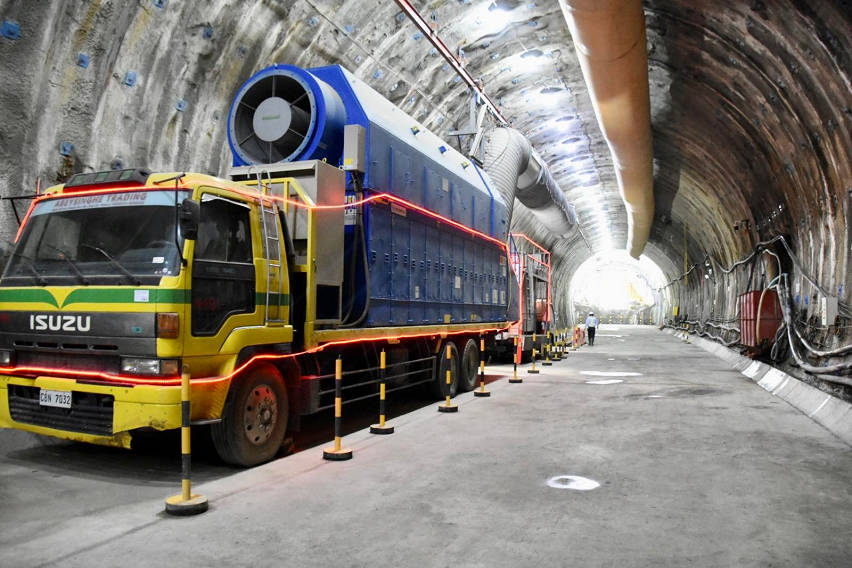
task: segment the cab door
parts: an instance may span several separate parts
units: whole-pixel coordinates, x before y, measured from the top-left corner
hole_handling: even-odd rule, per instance
[[[202,193],[199,227],[194,250],[191,293],[191,332],[194,337],[215,337],[220,340],[209,346],[218,351],[222,339],[235,327],[256,324],[256,280],[251,229],[251,209],[249,204],[212,193]]]

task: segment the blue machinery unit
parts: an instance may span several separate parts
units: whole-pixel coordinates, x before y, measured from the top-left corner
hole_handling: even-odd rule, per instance
[[[507,207],[501,197],[491,188],[487,177],[477,166],[341,66],[331,66],[307,70],[287,65],[274,65],[255,74],[239,90],[229,111],[228,134],[236,171],[274,171],[277,165],[320,160],[345,170],[345,198],[350,201],[378,193],[388,193],[505,243],[509,226]],[[330,259],[346,266],[339,288],[340,310],[327,310],[325,321],[329,326],[371,327],[491,321],[505,321],[517,312],[516,297],[505,251],[497,244],[398,203],[372,200],[345,217],[345,236],[339,259]],[[324,296],[323,303],[331,299],[333,293]]]

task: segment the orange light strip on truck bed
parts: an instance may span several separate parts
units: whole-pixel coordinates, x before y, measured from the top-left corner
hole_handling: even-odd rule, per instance
[[[495,333],[508,329],[511,324],[507,326],[476,328],[450,332],[437,329],[433,331],[415,334],[402,334],[394,336],[371,338],[357,338],[329,342],[324,344],[301,352],[286,354],[263,354],[254,356],[230,373],[222,376],[193,378],[192,383],[214,383],[229,380],[257,361],[266,360],[281,360],[319,352],[331,347],[335,347],[364,342],[389,341],[430,337],[469,334]],[[73,379],[80,378],[91,378],[133,384],[159,386],[180,386],[181,376],[157,378],[141,378],[137,376],[130,376],[91,371],[81,371],[41,367],[0,367],[0,374],[15,374],[22,373],[55,376]]]

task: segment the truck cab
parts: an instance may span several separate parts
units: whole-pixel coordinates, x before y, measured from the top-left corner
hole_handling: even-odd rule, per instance
[[[294,330],[289,321],[290,301],[284,220],[273,201],[238,184],[199,174],[151,174],[143,169],[79,174],[35,199],[16,239],[16,245],[0,281],[0,425],[74,440],[129,447],[133,430],[178,428],[181,423],[180,372],[190,372],[193,378],[192,421],[220,421],[237,368],[259,349],[280,353],[290,352]],[[263,415],[258,414],[258,431],[272,430],[269,420],[288,421],[287,393],[273,402],[275,416],[270,416],[268,400]]]

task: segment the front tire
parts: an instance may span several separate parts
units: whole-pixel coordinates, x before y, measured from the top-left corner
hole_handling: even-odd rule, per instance
[[[234,465],[248,467],[268,461],[274,457],[280,448],[285,436],[289,412],[289,406],[286,388],[281,375],[275,367],[267,364],[257,366],[233,379],[223,411],[221,422],[214,424],[211,431],[214,445],[220,457],[226,462]]]

